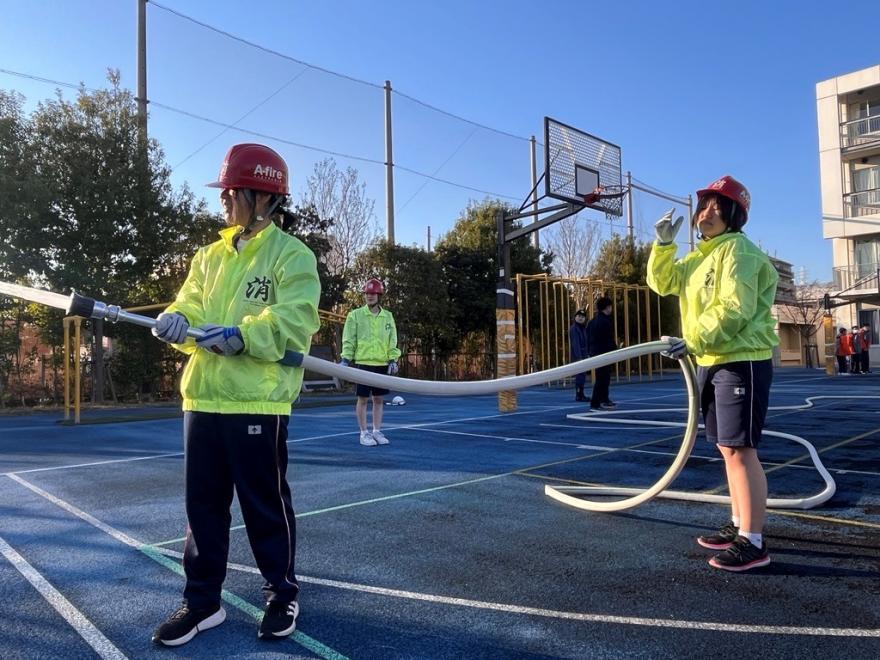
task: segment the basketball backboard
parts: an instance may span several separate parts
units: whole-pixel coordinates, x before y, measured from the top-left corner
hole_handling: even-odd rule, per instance
[[[544,123],[544,143],[546,196],[565,201],[580,204],[586,203],[584,197],[598,188],[618,188],[622,187],[621,150],[619,146],[545,116]],[[611,216],[622,216],[621,197],[600,198],[587,206]]]

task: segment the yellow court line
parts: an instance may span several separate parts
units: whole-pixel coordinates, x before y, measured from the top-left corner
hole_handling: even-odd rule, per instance
[[[880,426],[870,431],[857,435],[824,448],[816,449],[817,453],[821,454],[872,435],[876,433],[880,432]],[[765,471],[765,473],[769,473],[796,463],[798,463],[806,458],[810,458],[810,454],[805,454],[799,457],[778,465]]]
[[[786,516],[818,521],[834,523],[844,525],[848,525],[871,528],[872,529],[880,529],[880,524],[861,521],[850,519],[816,515],[790,511],[784,511],[773,509],[768,509],[767,514]]]
[[[817,454],[821,454],[831,450],[859,440],[876,433],[880,432],[880,427],[872,430],[841,441],[827,447],[816,449]],[[805,459],[810,458],[809,453],[779,464],[765,470],[765,474],[769,474],[783,468],[795,465]],[[727,483],[705,492],[708,494],[717,494],[726,491],[728,487]]]

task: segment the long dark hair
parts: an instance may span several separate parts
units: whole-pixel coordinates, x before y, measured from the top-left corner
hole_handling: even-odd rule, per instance
[[[747,217],[744,211],[737,202],[721,195],[713,194],[706,194],[699,198],[696,208],[691,220],[691,224],[692,228],[696,228],[698,215],[707,205],[713,199],[717,201],[722,219],[726,225],[729,232],[741,232],[744,224]]]

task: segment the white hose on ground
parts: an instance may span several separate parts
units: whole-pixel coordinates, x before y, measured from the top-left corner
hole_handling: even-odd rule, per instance
[[[659,408],[572,414],[566,417],[581,421],[669,427],[690,427],[692,413],[690,407],[686,409]],[[584,499],[574,495],[642,495],[645,491],[638,488],[587,486],[557,486],[545,485],[545,495],[571,506],[590,511],[616,511],[630,508],[635,498],[610,502],[598,502]],[[836,491],[836,483],[822,462],[814,446],[803,438],[792,434],[774,431],[764,430],[763,435],[789,439],[804,446],[825,484],[823,489],[817,494],[799,498],[768,498],[766,507],[781,509],[809,509],[816,508],[830,499]],[[729,496],[678,491],[663,491],[656,496],[666,499],[706,503],[730,504]],[[688,410],[688,422],[662,422],[646,420],[620,419],[610,419],[609,415],[669,412]],[[772,407],[768,410],[801,410],[811,408],[815,400],[828,399],[879,398],[870,396],[859,397],[823,395],[807,398],[804,404]]]

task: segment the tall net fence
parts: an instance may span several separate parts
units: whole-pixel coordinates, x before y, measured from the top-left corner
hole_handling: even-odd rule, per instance
[[[376,209],[372,222],[376,234],[385,234],[386,174],[386,92],[383,80],[362,80],[294,58],[295,46],[278,36],[284,26],[269,26],[260,39],[243,38],[234,31],[241,26],[218,11],[216,20],[202,21],[156,1],[147,4],[147,62],[150,135],[162,145],[175,185],[186,183],[199,195],[207,198],[212,211],[219,208],[214,192],[201,187],[216,177],[225,152],[232,143],[250,141],[266,143],[280,151],[291,167],[291,187],[295,203],[306,196],[307,181],[321,161],[332,157],[341,168],[354,167]],[[534,134],[537,175],[545,170],[541,117],[534,117],[527,135],[493,125],[493,118],[458,115],[455,99],[417,99],[402,85],[391,92],[391,121],[393,137],[395,239],[398,244],[427,247],[429,227],[434,245],[473,202],[493,197],[518,208],[532,187],[530,134]],[[97,68],[120,68],[134,60],[135,28],[116,0],[73,0],[57,10],[95,13],[95,35],[101,35],[102,47]],[[610,219],[594,209],[581,212],[575,221],[594,225],[596,242],[627,232],[628,206],[632,208],[632,231],[638,241],[651,241],[653,223],[671,204],[636,188],[622,202],[622,216]],[[494,356],[484,351],[463,357],[458,367],[454,358],[441,374],[430,355],[413,361],[414,367],[440,377],[463,373],[478,363],[480,376],[492,372]],[[52,97],[52,87],[76,88],[83,75],[71,71],[66,80],[39,78],[46,69],[23,76],[46,86],[43,98]],[[46,58],[59,58],[59,62],[42,61],[40,66],[63,72],[64,49],[45,51]],[[541,245],[546,248],[554,226],[540,230]],[[123,88],[136,89],[133,73],[122,80]],[[86,88],[102,86],[92,75]],[[605,136],[616,142],[625,143],[621,136]],[[76,92],[62,89],[68,99]],[[678,239],[687,245],[685,231]],[[544,199],[542,207],[555,202]]]

